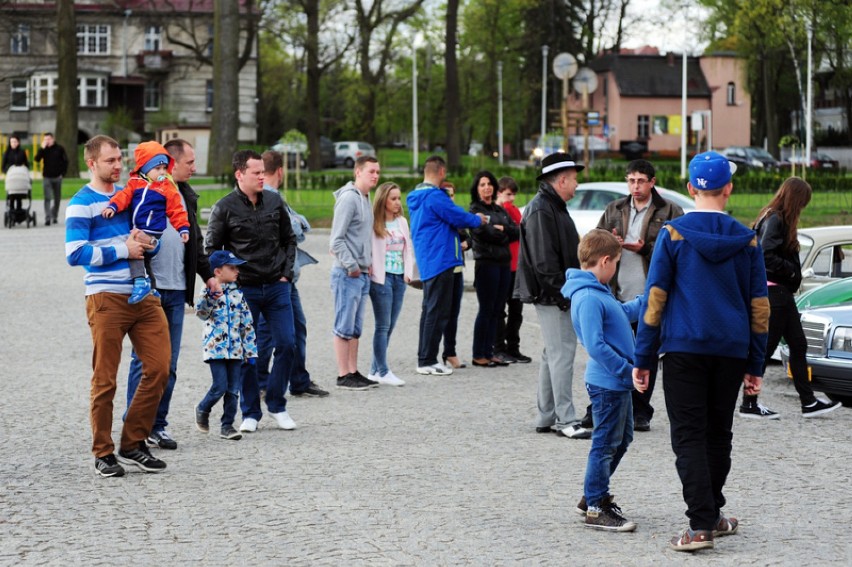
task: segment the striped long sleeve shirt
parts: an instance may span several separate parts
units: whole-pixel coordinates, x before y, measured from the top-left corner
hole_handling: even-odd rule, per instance
[[[100,193],[87,184],[73,196],[66,210],[66,239],[65,248],[67,261],[72,266],[83,266],[87,272],[84,281],[86,288],[85,295],[91,295],[103,292],[130,294],[133,286],[128,263],[128,250],[125,242],[130,234],[130,217],[128,212],[121,212],[109,219],[103,218],[101,213],[119,187],[115,187],[111,193]]]

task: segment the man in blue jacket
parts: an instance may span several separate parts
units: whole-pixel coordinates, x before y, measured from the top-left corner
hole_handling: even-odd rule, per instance
[[[442,157],[432,156],[426,160],[424,167],[424,181],[416,186],[406,199],[410,214],[412,237],[416,259],[423,285],[423,299],[420,326],[417,373],[429,375],[452,375],[452,370],[438,362],[439,343],[450,316],[451,303],[445,299],[452,296],[454,268],[463,264],[462,257],[463,252],[459,242],[458,229],[475,228],[488,221],[486,215],[469,213],[454,204],[449,196],[440,186],[446,175],[446,164]]]

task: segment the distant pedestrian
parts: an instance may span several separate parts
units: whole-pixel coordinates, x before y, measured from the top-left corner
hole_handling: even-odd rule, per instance
[[[473,366],[490,367],[505,366],[516,360],[495,356],[494,347],[498,322],[505,306],[512,280],[510,243],[518,241],[519,229],[506,209],[496,203],[498,184],[496,177],[486,170],[475,174],[470,192],[471,198],[470,213],[484,214],[489,221],[472,230],[472,238],[475,266],[475,276],[474,285],[479,305],[473,332],[473,353],[472,362]]]
[[[402,213],[401,192],[399,186],[394,183],[384,183],[377,189],[373,207],[374,221],[372,239],[372,268],[370,274],[370,296],[373,308],[375,323],[373,342],[373,358],[369,378],[382,384],[401,386],[406,383],[389,369],[387,355],[390,338],[401,311],[407,285],[412,279],[414,272],[414,252],[407,221]]]
[[[11,175],[20,177],[23,182],[29,183],[29,162],[25,150],[21,147],[19,136],[12,134],[8,140],[8,146],[3,155],[2,164],[2,172],[7,175],[7,181]],[[23,209],[23,200],[27,192],[17,192],[13,194],[8,194],[10,208],[13,212],[18,211]],[[22,183],[22,188],[26,187]]]
[[[563,293],[571,302],[571,319],[577,336],[590,355],[585,374],[585,383],[592,405],[592,414],[595,425],[586,470],[583,496],[577,509],[585,512],[585,527],[621,532],[634,530],[637,523],[627,520],[609,492],[610,481],[633,438],[633,417],[631,393],[633,389],[632,374],[635,342],[631,323],[638,319],[643,302],[642,296],[621,304],[607,287],[617,270],[622,245],[614,235],[604,230],[594,229],[583,237],[578,252],[582,270],[569,269]]]
[[[196,408],[196,426],[204,433],[209,432],[209,416],[214,405],[224,398],[220,432],[221,439],[238,440],[243,436],[233,426],[238,404],[242,364],[256,365],[257,352],[255,333],[251,312],[237,283],[239,267],[246,262],[236,257],[232,252],[217,250],[210,255],[210,264],[223,292],[214,296],[205,288],[196,302],[196,315],[204,322],[203,337],[203,359],[208,363],[212,376],[212,385]]]
[[[58,224],[58,213],[62,198],[61,191],[62,179],[67,172],[69,163],[67,155],[63,147],[56,142],[52,132],[44,133],[41,146],[34,158],[35,163],[43,161],[43,181],[45,225]]]
[[[407,196],[415,255],[423,285],[423,297],[419,333],[417,373],[427,375],[450,375],[454,370],[438,362],[439,345],[453,310],[451,300],[456,280],[456,268],[463,265],[459,234],[459,229],[479,227],[488,220],[484,214],[472,214],[455,205],[441,186],[446,176],[446,163],[441,156],[430,156],[424,164],[424,181],[416,186]]]
[[[380,167],[377,159],[371,156],[361,156],[355,162],[353,179],[334,193],[335,201],[330,240],[330,251],[334,259],[331,275],[331,287],[334,303],[333,341],[338,371],[336,388],[350,390],[363,390],[378,387],[378,382],[363,375],[357,370],[359,341],[362,331],[364,316],[370,290],[370,273],[372,262],[372,237],[374,222],[369,193],[377,184],[380,173]]]
[[[747,395],[760,393],[770,311],[763,258],[755,233],[724,212],[733,187],[731,178],[736,166],[715,151],[696,155],[690,163],[688,189],[696,204],[696,210],[667,223],[658,238],[647,277],[646,292],[647,306],[639,322],[633,374],[634,386],[642,392],[648,388],[650,370],[660,352],[665,378],[663,383],[676,467],[683,486],[689,526],[670,541],[671,548],[680,552],[714,547],[714,537],[737,533],[738,521],[721,513],[726,501],[723,490],[731,466],[732,424],[740,384],[745,383]]]
[[[540,433],[554,432],[572,439],[589,439],[592,431],[581,426],[573,402],[573,368],[577,339],[571,322],[570,303],[561,293],[568,268],[580,268],[578,256],[579,235],[565,204],[573,197],[577,187],[577,173],[585,168],[568,154],[556,152],[543,158],[538,192],[526,206],[520,230],[520,253],[515,285],[515,296],[523,302],[534,304],[537,313],[544,345],[541,357],[537,395],[538,414],[536,431]]]
[[[789,348],[789,367],[795,387],[800,399],[802,416],[808,418],[823,415],[841,407],[841,402],[827,402],[816,397],[810,382],[806,356],[808,347],[794,295],[800,287],[802,278],[797,227],[801,213],[810,201],[812,193],[811,186],[801,178],[791,177],[783,182],[768,205],[761,210],[754,228],[757,232],[766,268],[769,300],[771,309],[766,353],[767,357],[763,365],[763,372],[782,337]],[[747,418],[778,419],[781,415],[759,403],[757,394],[748,394],[744,390],[739,416]]]
[[[512,255],[510,284],[505,305],[502,311],[498,314],[497,327],[494,350],[496,357],[508,362],[528,363],[532,361],[531,357],[522,354],[520,350],[520,330],[523,320],[523,304],[518,298],[514,297],[514,289],[517,270],[520,242],[516,240],[509,243],[509,249]],[[498,181],[496,203],[504,208],[514,223],[519,226],[522,219],[522,213],[514,203],[516,196],[519,191],[516,181],[511,176],[503,176]]]

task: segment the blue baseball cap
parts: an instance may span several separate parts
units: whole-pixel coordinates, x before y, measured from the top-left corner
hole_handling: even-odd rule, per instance
[[[157,154],[149,160],[141,167],[139,169],[140,173],[146,174],[154,168],[160,165],[168,165],[169,161],[169,156],[162,154]]]
[[[238,265],[245,264],[247,261],[237,258],[232,252],[225,250],[215,250],[209,257],[209,262],[212,269],[220,268],[224,265]]]
[[[736,172],[737,168],[736,164],[730,161],[724,156],[716,152],[711,151],[698,154],[692,159],[689,165],[689,181],[695,190],[713,190],[722,188],[730,182],[732,175]]]

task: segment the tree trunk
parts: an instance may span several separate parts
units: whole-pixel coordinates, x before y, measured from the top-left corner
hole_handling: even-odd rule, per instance
[[[456,50],[459,0],[448,0],[447,6],[446,25],[445,60],[446,136],[446,147],[448,168],[452,171],[460,169],[461,163],[460,144],[461,140],[460,125],[460,110],[458,70]]]
[[[239,90],[238,86],[239,58],[238,52],[240,28],[239,4],[230,0],[215,0],[214,9],[213,95],[213,108],[211,122],[210,152],[208,170],[210,174],[222,179],[232,178],[231,163],[232,155],[237,150],[239,119],[238,115],[239,103]]]
[[[306,113],[306,133],[309,151],[308,166],[310,170],[316,171],[322,168],[322,159],[320,147],[320,84],[321,72],[319,60],[319,0],[304,0],[302,4],[307,18],[307,36],[305,45],[307,58]]]
[[[73,0],[58,0],[56,4],[57,9],[58,59],[58,76],[56,110],[56,121],[55,136],[58,143],[65,148],[69,158],[67,177],[79,177],[79,165],[77,156],[78,140],[78,112],[79,96],[77,86],[77,66],[76,23]]]
[[[774,66],[774,58],[765,53],[762,62],[763,93],[767,143],[769,152],[778,157],[779,128],[778,123],[776,100],[777,75]]]

